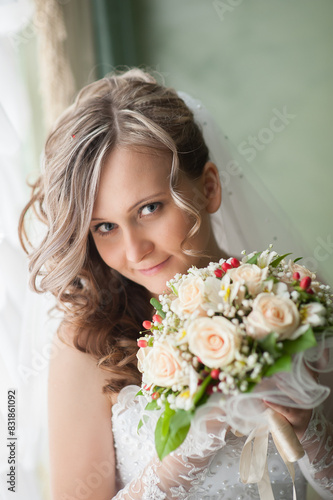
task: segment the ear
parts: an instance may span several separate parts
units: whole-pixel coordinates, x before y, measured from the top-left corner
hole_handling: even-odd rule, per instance
[[[222,197],[222,192],[218,169],[214,163],[210,161],[205,164],[202,176],[202,182],[204,195],[207,203],[205,209],[206,207],[207,212],[211,214],[216,212],[220,206]]]

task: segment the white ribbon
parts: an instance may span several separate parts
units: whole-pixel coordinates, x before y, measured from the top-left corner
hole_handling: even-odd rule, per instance
[[[274,497],[268,472],[267,461],[268,437],[270,431],[276,447],[290,474],[293,484],[293,500],[297,500],[295,486],[294,482],[295,478],[295,470],[292,462],[299,460],[304,455],[304,451],[290,423],[280,414],[269,408],[265,412],[267,423],[254,428],[249,435],[244,445],[240,460],[240,476],[243,483],[257,483],[259,492],[260,499],[265,500],[274,500]]]

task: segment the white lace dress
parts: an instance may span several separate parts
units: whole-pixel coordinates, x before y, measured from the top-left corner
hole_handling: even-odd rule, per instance
[[[185,447],[177,457],[175,452],[161,462],[157,459],[153,443],[154,435],[149,425],[142,426],[138,434],[137,428],[147,401],[142,397],[134,398],[139,389],[135,386],[128,386],[121,391],[112,411],[112,422],[117,464],[117,479],[119,491],[115,498],[122,499],[164,500],[169,498],[199,500],[242,500],[259,499],[258,487],[254,484],[244,484],[240,481],[239,470],[239,461],[245,438],[238,438],[228,431],[224,444],[219,443],[217,451],[207,458],[189,458]],[[291,500],[293,496],[292,482],[287,469],[276,449],[274,444],[270,439],[268,451],[268,468],[275,500]],[[310,466],[306,458],[295,464],[296,475],[295,482],[298,500],[304,500],[306,496],[306,482],[304,471],[310,479],[315,476],[316,470],[325,468],[324,461],[329,467],[332,456],[332,442],[330,442],[319,459]],[[323,498],[333,498],[333,484],[327,477],[312,481]],[[318,442],[325,431],[323,424],[314,418],[309,428],[307,439]]]

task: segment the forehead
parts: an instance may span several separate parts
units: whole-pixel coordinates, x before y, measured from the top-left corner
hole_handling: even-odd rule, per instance
[[[158,192],[168,190],[169,186],[169,178],[171,170],[172,157],[171,153],[167,153],[155,150],[134,148],[116,147],[109,155],[106,160],[102,170],[94,208],[94,213],[102,211],[107,204],[120,205],[125,208],[135,202],[135,198],[143,198]]]

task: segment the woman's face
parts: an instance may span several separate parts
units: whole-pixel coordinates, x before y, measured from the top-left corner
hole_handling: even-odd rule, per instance
[[[171,169],[171,155],[159,152],[151,152],[146,149],[137,150],[118,147],[111,152],[103,168],[91,223],[91,230],[98,252],[107,265],[129,279],[143,286],[156,295],[162,293],[166,286],[166,281],[170,279],[177,273],[184,273],[192,264],[202,268],[211,259],[188,256],[182,252],[181,245],[192,227],[194,221],[174,203],[169,186],[169,177]],[[202,223],[199,232],[185,244],[185,248],[209,252],[211,257],[219,258],[220,254],[212,234],[208,213],[210,200],[205,200],[206,192],[205,187],[201,181],[192,181],[183,175],[177,190],[187,199],[201,204]]]

